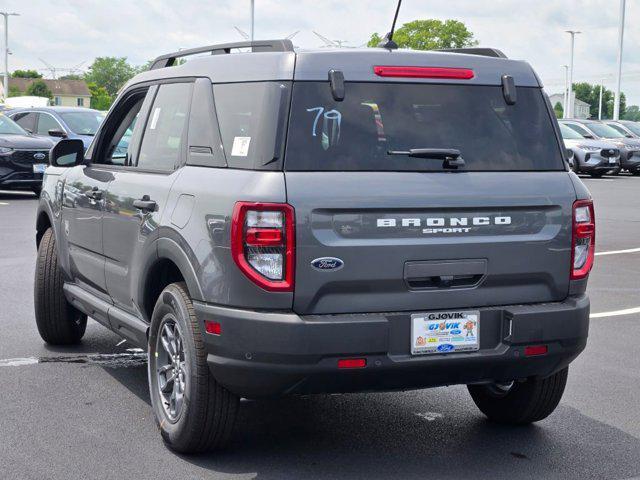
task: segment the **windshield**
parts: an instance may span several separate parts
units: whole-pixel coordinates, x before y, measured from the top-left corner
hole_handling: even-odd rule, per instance
[[[563,139],[583,139],[583,136],[582,136],[576,132],[565,125],[564,124],[560,124],[560,129]]]
[[[633,133],[638,136],[640,136],[640,124],[636,123],[625,123],[626,128],[630,130]]]
[[[607,125],[598,123],[588,123],[588,128],[594,132],[598,136],[604,138],[624,138],[625,136],[619,132]]]
[[[0,134],[19,135],[27,135],[26,131],[11,119],[0,113]]]
[[[60,113],[60,115],[73,133],[81,135],[95,135],[96,132],[104,117],[100,112],[88,112],[84,111],[82,112],[68,112]]]
[[[484,86],[395,83],[346,83],[344,101],[334,101],[328,82],[294,82],[285,163],[286,170],[379,171],[443,171],[443,162],[432,158],[416,158],[406,155],[390,155],[388,151],[407,151],[413,149],[458,149],[465,164],[461,171],[483,171],[564,170],[563,157],[555,135],[551,118],[540,89],[520,87],[517,91],[517,103],[512,106],[506,104],[501,86]]]

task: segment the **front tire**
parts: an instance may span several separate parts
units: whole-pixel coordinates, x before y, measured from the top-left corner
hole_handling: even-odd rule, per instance
[[[148,373],[150,392],[155,419],[164,440],[171,449],[183,453],[198,453],[222,448],[229,439],[239,405],[239,398],[217,383],[210,372],[206,360],[207,356],[201,334],[201,329],[185,284],[175,283],[166,287],[160,295],[153,312],[149,336],[149,352]]]
[[[86,331],[87,317],[72,306],[65,297],[63,291],[63,279],[62,272],[59,266],[55,237],[51,227],[44,234],[39,245],[37,256],[34,287],[34,300],[36,324],[41,338],[47,343],[53,345],[65,345],[78,343]]]
[[[520,425],[525,425],[542,420],[550,415],[557,407],[563,394],[566,385],[568,374],[568,367],[545,379],[532,378],[520,383],[515,381],[509,388],[490,385],[469,385],[468,389],[474,402],[478,407],[489,419],[498,423]]]

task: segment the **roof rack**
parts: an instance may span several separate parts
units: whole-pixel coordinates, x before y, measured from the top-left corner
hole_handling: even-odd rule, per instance
[[[503,52],[497,49],[493,48],[451,48],[449,49],[438,49],[438,51],[466,54],[499,58],[508,58]]]
[[[211,53],[212,55],[225,54],[229,54],[231,50],[243,48],[250,48],[252,53],[263,52],[285,52],[294,51],[293,43],[288,39],[280,40],[266,40],[237,42],[212,45],[208,46],[182,50],[162,55],[156,58],[151,65],[150,70],[173,66],[178,58],[205,53]]]

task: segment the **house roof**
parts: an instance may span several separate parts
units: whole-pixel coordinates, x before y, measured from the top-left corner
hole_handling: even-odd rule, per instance
[[[91,95],[85,81],[83,80],[68,80],[46,79],[42,79],[54,96],[85,96],[90,97]],[[13,86],[18,87],[21,92],[25,92],[30,85],[37,79],[27,78],[9,78],[9,89]]]

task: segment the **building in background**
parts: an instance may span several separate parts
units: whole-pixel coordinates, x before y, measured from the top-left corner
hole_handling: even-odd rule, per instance
[[[39,79],[25,78],[9,78],[9,92],[18,90],[24,95],[31,84],[35,81],[42,80],[53,95],[52,105],[74,107],[90,107],[91,94],[84,80]],[[1,97],[4,97],[4,92],[1,92]],[[0,84],[0,91],[2,87]]]
[[[575,92],[572,92],[572,98],[574,102],[573,109],[574,114],[573,117],[577,119],[589,119],[591,115],[590,114],[590,105],[587,103],[576,98],[575,96]],[[564,107],[564,94],[560,93],[550,95],[550,99],[551,105],[555,108],[556,104],[559,103]]]

